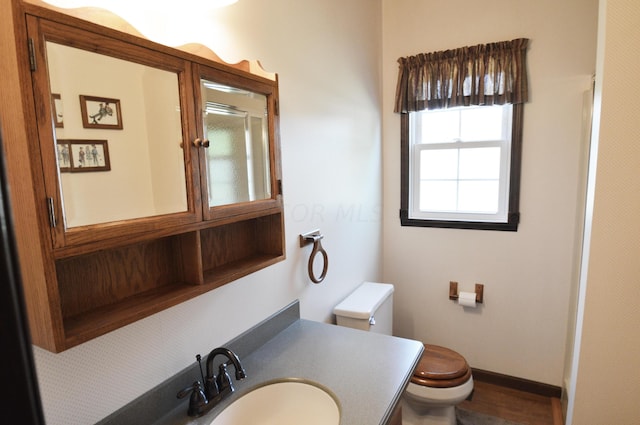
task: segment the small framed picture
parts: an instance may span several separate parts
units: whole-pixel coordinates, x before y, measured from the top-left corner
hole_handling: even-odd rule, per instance
[[[94,96],[80,95],[80,100],[83,128],[110,129],[122,129],[123,127],[120,100],[118,99],[98,97]]]
[[[65,140],[58,140],[58,151],[60,168],[61,172],[63,171],[62,166],[64,159],[65,149],[64,145],[68,145],[69,169],[64,171],[77,172],[109,171],[111,168],[107,140],[86,140],[69,139]],[[59,159],[62,157],[63,161]]]
[[[71,172],[71,164],[70,147],[68,142],[64,140],[58,140],[57,145],[57,149],[58,165],[60,172]]]
[[[63,113],[62,102],[61,95],[56,93],[52,93],[52,103],[54,118],[53,116],[54,123],[56,128],[64,128]]]

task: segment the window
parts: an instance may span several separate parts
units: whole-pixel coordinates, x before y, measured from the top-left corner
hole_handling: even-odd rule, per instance
[[[402,193],[401,224],[408,226],[471,228],[493,230],[517,230],[519,216],[518,211],[521,139],[521,105],[506,105],[462,107],[428,111],[420,111],[403,114],[402,154]]]
[[[401,201],[400,218],[402,226],[446,227],[476,229],[516,231],[519,223],[519,194],[523,106],[528,97],[526,58],[527,39],[517,39],[512,41],[493,43],[419,55],[399,59],[400,68],[394,111],[401,114]]]
[[[402,224],[414,225],[482,228],[509,227],[509,221],[517,225],[517,217],[509,216],[512,160],[511,162],[513,104],[479,107],[463,107],[410,113],[407,138],[409,155],[407,181],[404,188],[408,191],[408,207]],[[427,220],[422,223],[406,220]],[[514,164],[517,172],[519,164]]]

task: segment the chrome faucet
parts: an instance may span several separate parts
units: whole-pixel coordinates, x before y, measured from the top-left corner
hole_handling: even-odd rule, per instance
[[[200,370],[204,384],[204,389],[198,380],[190,386],[185,388],[178,392],[177,397],[182,399],[191,393],[188,415],[197,417],[203,415],[234,391],[233,383],[227,371],[227,367],[231,364],[235,370],[235,376],[236,380],[241,380],[246,377],[246,373],[240,362],[238,356],[229,349],[224,347],[219,347],[212,350],[207,357],[206,364],[206,376],[202,375],[201,355],[197,354],[196,358],[200,366]],[[213,361],[217,355],[224,355],[229,361],[221,363],[218,367],[218,374],[216,377],[213,372]]]

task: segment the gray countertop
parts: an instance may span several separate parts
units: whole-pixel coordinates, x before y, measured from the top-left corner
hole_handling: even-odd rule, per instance
[[[161,417],[152,421],[158,425],[208,425],[224,408],[243,395],[267,382],[291,379],[313,381],[323,386],[335,395],[340,405],[340,425],[383,425],[387,423],[409,380],[423,350],[423,346],[420,342],[291,317],[291,311],[299,313],[297,302],[282,311],[288,311],[289,321],[279,325],[282,329],[271,330],[271,335],[256,338],[256,331],[248,332],[241,338],[230,342],[228,346],[237,353],[247,374],[246,380],[234,381],[236,391],[205,415],[199,418],[187,417],[188,397]],[[166,392],[175,394],[178,390],[192,383],[193,370],[189,377],[183,376],[180,382],[172,383]],[[114,415],[111,421],[102,421],[103,424],[127,423],[121,412]],[[134,405],[123,408],[130,417]],[[233,367],[229,373],[233,377]],[[138,415],[137,421],[143,419]]]

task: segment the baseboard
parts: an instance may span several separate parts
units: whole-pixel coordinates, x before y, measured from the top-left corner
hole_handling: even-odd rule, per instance
[[[472,368],[473,379],[475,380],[502,386],[508,388],[514,389],[531,393],[548,397],[560,398],[562,393],[561,387],[551,385],[529,380],[480,369]]]

